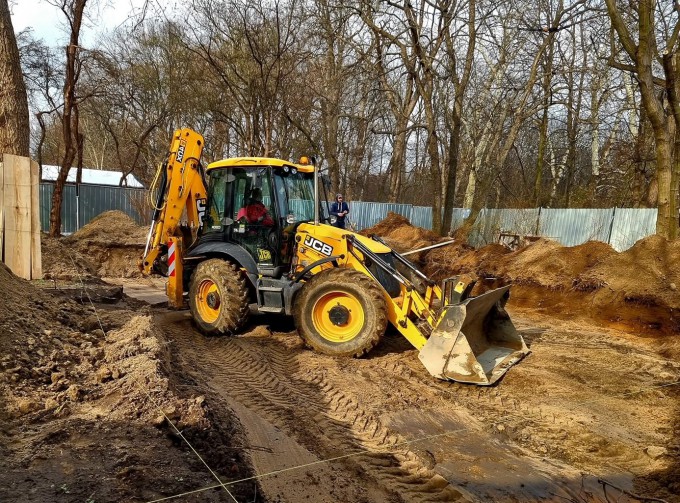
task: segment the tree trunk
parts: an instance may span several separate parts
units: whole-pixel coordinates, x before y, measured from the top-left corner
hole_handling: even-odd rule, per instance
[[[30,131],[28,105],[25,85],[19,59],[19,54],[12,24],[7,0],[0,0],[0,154],[4,153],[26,157],[29,156]]]
[[[671,144],[666,131],[655,132],[656,154],[657,165],[656,169],[658,188],[658,213],[656,227],[656,233],[668,239],[672,239],[674,232],[670,229],[675,226],[675,220],[677,215],[671,215],[671,200],[670,200],[672,176],[672,161]]]
[[[50,213],[50,236],[55,237],[61,235],[61,210],[63,198],[63,192],[66,180],[78,152],[79,132],[76,88],[79,75],[79,60],[78,56],[79,44],[79,33],[87,0],[74,0],[72,4],[61,8],[64,13],[70,21],[71,31],[69,44],[66,48],[66,70],[63,95],[64,101],[62,120],[62,136],[64,143],[64,154],[52,197],[52,205]]]
[[[449,144],[449,151],[448,174],[446,182],[446,189],[444,203],[444,212],[441,230],[442,235],[449,233],[451,231],[455,196],[455,192],[460,153],[460,142],[462,126],[461,118],[463,103],[463,96],[457,92],[452,119],[452,129]]]
[[[654,0],[642,0],[631,4],[637,17],[636,32],[631,31],[614,0],[605,0],[611,22],[621,44],[634,66],[625,69],[633,69],[636,74],[643,106],[652,126],[655,143],[656,163],[655,178],[658,191],[657,200],[658,213],[656,227],[656,233],[669,239],[677,233],[677,215],[673,214],[675,210],[675,203],[671,201],[674,193],[673,182],[672,122],[674,114],[680,120],[680,94],[676,74],[676,37],[680,26],[677,20],[675,27],[671,27],[669,33],[673,33],[664,50],[660,51],[661,46],[657,37],[657,19]],[[653,65],[662,58],[665,79],[663,96],[668,98],[671,112],[667,111],[657,91]],[[619,63],[612,60],[613,66],[623,66]],[[632,37],[637,36],[637,41]]]
[[[680,124],[675,123],[675,142],[671,177],[670,200],[670,217],[671,222],[669,236],[670,239],[674,239],[678,238],[680,226],[680,214],[678,210],[680,203]]]
[[[539,206],[541,203],[541,198],[543,178],[543,170],[545,162],[545,156],[547,144],[548,130],[548,121],[549,99],[546,95],[541,120],[539,124],[539,139],[536,166],[536,170],[534,182],[533,201],[535,206]]]
[[[394,137],[393,150],[388,167],[389,183],[389,187],[388,202],[395,203],[399,201],[406,164],[406,130],[398,130]]]
[[[543,102],[543,107],[541,119],[539,126],[539,140],[534,185],[533,200],[536,207],[542,205],[543,172],[545,164],[545,158],[547,146],[548,128],[549,112],[552,101],[552,72],[554,52],[554,38],[552,35],[548,37],[549,42],[547,51],[543,78],[542,82]]]

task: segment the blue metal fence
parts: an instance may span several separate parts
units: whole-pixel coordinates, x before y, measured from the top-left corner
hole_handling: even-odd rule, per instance
[[[574,246],[587,241],[596,240],[608,243],[619,252],[631,246],[638,240],[654,233],[657,214],[657,209],[633,209],[623,208],[601,209],[554,209],[534,208],[530,209],[483,209],[478,216],[470,236],[470,243],[477,247],[498,241],[500,233],[512,233],[520,235],[536,235],[551,238],[566,246]],[[125,212],[141,224],[145,220],[137,213],[147,192],[143,189],[109,186],[81,185],[78,198],[74,185],[66,185],[64,189],[62,211],[63,233],[73,233],[102,212],[116,209]],[[413,225],[428,229],[432,229],[432,208],[405,204],[366,202],[350,202],[349,219],[358,230],[373,226],[385,218],[389,212],[395,212],[409,219]],[[40,210],[42,229],[48,231],[53,183],[40,183]],[[469,209],[456,208],[452,216],[452,228],[458,229],[470,213]]]
[[[477,247],[498,241],[501,233],[539,236],[553,239],[566,246],[575,246],[588,241],[601,241],[609,244],[617,251],[626,250],[638,240],[655,233],[657,209],[624,209],[620,208],[600,209],[541,209],[485,209],[481,211],[470,235],[470,243]]]
[[[147,190],[122,187],[110,186],[81,185],[78,197],[75,185],[65,185],[63,194],[62,209],[62,232],[68,234],[76,231],[102,212],[113,210],[120,210],[128,214],[138,223],[143,223],[144,221],[136,210],[145,196]],[[43,231],[49,231],[49,226],[51,205],[54,183],[40,183],[40,211],[41,227]]]

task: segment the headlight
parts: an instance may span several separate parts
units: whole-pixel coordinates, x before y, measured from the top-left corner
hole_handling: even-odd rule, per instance
[[[331,224],[335,224],[337,221],[337,217],[336,215],[332,215],[331,214],[330,219]]]
[[[295,215],[291,213],[292,214],[288,214],[286,218],[286,222],[289,224],[294,224],[296,221]]]

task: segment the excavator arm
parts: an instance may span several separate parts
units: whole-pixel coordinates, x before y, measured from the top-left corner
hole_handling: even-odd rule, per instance
[[[200,226],[206,203],[207,191],[200,163],[200,158],[204,145],[204,140],[201,134],[187,128],[175,131],[166,160],[160,167],[150,193],[157,193],[152,221],[140,267],[143,275],[149,275],[155,272],[164,272],[167,265],[169,305],[180,308],[183,302],[182,273],[183,237],[180,228],[180,222],[185,211],[188,224],[194,234]]]

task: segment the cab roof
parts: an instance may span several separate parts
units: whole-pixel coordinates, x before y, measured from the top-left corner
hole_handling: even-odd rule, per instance
[[[238,157],[234,158],[229,158],[213,162],[207,165],[207,170],[226,167],[255,168],[261,168],[270,166],[276,168],[282,168],[286,166],[290,168],[296,168],[299,172],[310,173],[314,171],[314,166],[311,164],[299,164],[275,158],[261,157]]]

